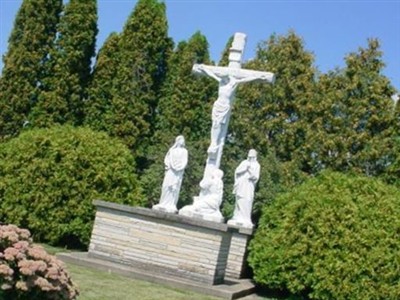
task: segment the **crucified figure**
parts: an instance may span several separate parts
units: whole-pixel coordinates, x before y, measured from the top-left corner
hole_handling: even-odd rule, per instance
[[[218,99],[214,102],[212,110],[211,144],[208,149],[208,154],[216,154],[225,137],[232,105],[233,103],[235,91],[240,83],[248,82],[258,80],[272,81],[270,73],[260,72],[248,72],[244,73],[232,71],[233,72],[227,72],[223,70],[228,68],[212,67],[200,64],[195,64],[193,67],[193,71],[197,73],[202,73],[213,78],[219,82],[218,95]]]

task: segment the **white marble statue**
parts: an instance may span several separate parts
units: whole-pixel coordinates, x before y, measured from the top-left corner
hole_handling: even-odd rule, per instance
[[[212,114],[211,143],[208,149],[208,154],[217,154],[218,148],[222,146],[225,138],[226,132],[225,130],[227,127],[234,98],[234,94],[239,84],[252,81],[259,80],[271,81],[271,77],[270,73],[253,71],[254,72],[236,72],[232,70],[231,72],[225,72],[227,68],[221,73],[221,68],[208,66],[200,64],[195,64],[193,67],[193,71],[197,73],[203,73],[216,80],[219,82],[218,95],[218,99],[213,103]]]
[[[174,145],[170,148],[165,157],[164,162],[166,170],[162,186],[162,191],[160,199],[159,204],[153,206],[153,209],[160,210],[172,213],[177,213],[177,208],[176,206],[179,198],[179,194],[183,177],[184,171],[187,165],[188,159],[188,153],[185,147],[185,142],[184,137],[180,135],[181,136],[176,137]]]
[[[196,63],[193,67],[193,72],[211,77],[219,82],[218,97],[213,106],[212,115],[211,142],[208,149],[208,157],[204,174],[206,174],[208,168],[219,168],[231,113],[231,108],[233,104],[236,90],[239,84],[256,80],[260,80],[272,83],[275,78],[274,74],[269,72],[256,71],[252,70],[241,69],[241,62],[246,39],[246,35],[242,33],[235,33],[229,56],[229,63],[228,67],[210,66]]]
[[[219,222],[223,222],[224,219],[220,211],[220,206],[222,202],[223,188],[223,181],[222,183],[223,172],[219,169],[212,169],[208,174],[208,176],[204,177],[200,183],[200,192],[199,196],[194,196],[194,201],[192,205],[188,205],[182,208],[179,212],[179,214],[188,216],[192,217],[197,216],[203,219],[213,221]]]
[[[255,149],[251,149],[248,154],[248,158],[240,163],[235,172],[235,180],[233,192],[236,197],[236,201],[234,213],[232,219],[228,221],[228,224],[250,228],[254,226],[251,220],[252,206],[253,204],[255,187],[260,175],[260,165],[257,160],[257,153]]]

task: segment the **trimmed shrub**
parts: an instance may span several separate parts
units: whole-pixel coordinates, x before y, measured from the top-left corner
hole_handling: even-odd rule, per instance
[[[53,244],[63,244],[69,246],[77,246],[88,245],[94,217],[94,208],[91,201],[97,199],[134,205],[143,204],[140,190],[135,173],[135,166],[134,159],[126,146],[115,139],[110,138],[104,133],[95,132],[86,128],[75,128],[67,126],[48,129],[38,129],[25,132],[18,137],[6,143],[0,145],[0,220],[30,229],[37,240],[43,241]]]
[[[271,205],[264,208],[259,227],[250,245],[249,262],[253,269],[256,282],[274,289],[287,289],[294,293],[314,299],[400,299],[400,238],[400,191],[394,187],[372,178],[359,177],[326,171],[288,193],[279,196]]]
[[[54,256],[48,254],[41,246],[33,245],[29,231],[25,229],[21,229],[14,225],[2,225],[0,228],[0,299],[4,299],[23,300],[27,299],[34,300],[43,300],[47,299],[58,300],[69,300],[76,299],[78,295],[78,291],[72,282],[69,275],[62,262]]]

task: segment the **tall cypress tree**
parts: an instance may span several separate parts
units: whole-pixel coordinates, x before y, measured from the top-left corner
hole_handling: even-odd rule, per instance
[[[113,110],[111,106],[114,89],[113,85],[113,81],[116,76],[119,64],[118,61],[120,35],[114,32],[109,35],[109,36],[100,50],[97,56],[91,81],[89,85],[88,94],[88,99],[84,102],[85,108],[85,123],[94,129],[100,131],[112,132],[112,127]]]
[[[49,57],[50,50],[53,44],[56,33],[56,26],[59,20],[59,16],[62,6],[62,0],[24,0],[17,14],[9,41],[7,54],[3,58],[4,64],[0,86],[0,139],[11,137],[17,135],[27,120],[32,107],[37,100],[38,93],[43,83],[42,81],[45,74],[45,70],[44,66]]]
[[[160,94],[160,90],[166,74],[167,59],[172,47],[172,42],[167,33],[168,26],[165,10],[165,4],[155,0],[139,0],[133,12],[128,19],[120,36],[116,61],[109,61],[110,65],[117,64],[117,66],[111,66],[111,70],[116,70],[112,83],[112,94],[108,106],[107,117],[101,125],[110,135],[120,137],[131,149],[138,159],[138,168],[141,169],[143,164],[142,159],[145,155],[145,150],[153,131],[155,112]],[[89,108],[97,92],[92,90],[88,104]],[[94,118],[88,117],[88,123],[92,124]],[[99,73],[96,73],[94,79],[96,83]]]
[[[43,86],[43,90],[33,111],[31,116],[32,122],[35,126],[50,126],[55,123],[62,123],[81,124],[83,119],[83,99],[86,98],[88,84],[91,71],[91,61],[95,54],[95,46],[97,31],[97,0],[70,0],[65,6],[58,28],[58,37],[56,41],[56,46],[51,55],[48,65],[48,76],[44,82]]]
[[[185,138],[189,154],[189,164],[186,170],[180,196],[179,205],[187,204],[198,191],[198,185],[202,177],[209,139],[211,123],[211,112],[212,102],[216,99],[217,83],[207,77],[196,77],[192,72],[193,63],[210,64],[207,39],[198,31],[187,41],[180,42],[168,62],[168,74],[162,90],[163,94],[157,108],[156,131],[152,139],[152,146],[149,150],[148,155],[150,166],[145,172],[141,179],[144,191],[152,202],[157,202],[160,194],[160,189],[154,189],[154,186],[161,187],[164,174],[163,160],[165,155],[176,136],[182,134]]]

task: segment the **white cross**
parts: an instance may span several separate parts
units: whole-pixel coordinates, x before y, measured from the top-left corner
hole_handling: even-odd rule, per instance
[[[208,156],[204,176],[205,176],[210,167],[219,168],[231,113],[231,108],[234,101],[236,88],[241,83],[259,80],[265,81],[270,83],[274,82],[275,76],[273,73],[241,69],[241,63],[246,40],[246,35],[242,33],[235,33],[229,56],[229,63],[228,67],[210,66],[199,64],[193,65],[193,72],[209,76],[219,82],[218,99],[213,103],[212,116],[211,141],[208,151]]]

